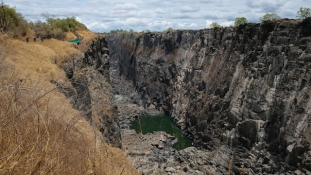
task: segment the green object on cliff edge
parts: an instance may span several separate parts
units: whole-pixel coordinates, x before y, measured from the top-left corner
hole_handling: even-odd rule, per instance
[[[81,39],[79,38],[77,38],[73,40],[69,40],[69,42],[76,43],[80,43]]]

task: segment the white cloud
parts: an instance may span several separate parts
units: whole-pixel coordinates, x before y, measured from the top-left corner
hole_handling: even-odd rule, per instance
[[[61,18],[75,16],[90,29],[97,32],[102,32],[120,28],[128,30],[131,29],[139,31],[149,29],[152,31],[160,31],[171,27],[175,29],[194,29],[209,28],[212,22],[216,22],[223,26],[228,26],[233,25],[235,18],[243,16],[247,18],[249,22],[258,22],[258,19],[266,13],[276,13],[280,16],[286,18],[296,18],[296,13],[300,7],[307,7],[311,8],[306,2],[311,0],[277,0],[273,1],[269,0],[234,0],[236,1],[228,0],[151,0],[146,1],[142,0],[133,0],[129,1],[121,0],[112,1],[106,0],[55,0],[51,1],[35,0],[4,0],[4,2],[12,7],[16,7],[16,10],[24,15],[26,19],[34,21],[39,19],[43,20],[42,13],[48,13],[52,16]]]
[[[114,9],[121,10],[130,10],[138,8],[137,7],[137,5],[132,3],[126,3],[122,4],[116,4],[114,7]]]
[[[178,23],[177,26],[178,24],[178,28],[185,29],[195,29],[198,25],[195,23]]]
[[[207,20],[204,22],[206,22],[206,26],[204,27],[209,28],[210,28],[210,25],[214,22],[211,20]]]
[[[200,11],[200,8],[198,7],[182,6],[181,8],[181,12],[196,12]]]
[[[233,26],[234,25],[234,21],[222,21],[224,22],[220,22],[220,25],[224,27]]]
[[[177,29],[176,24],[173,22],[167,21],[163,20],[165,21],[155,20],[157,21],[150,21],[147,23],[147,27],[149,27],[146,29],[150,29],[152,31],[162,31],[168,29],[170,27],[174,28],[172,29]]]

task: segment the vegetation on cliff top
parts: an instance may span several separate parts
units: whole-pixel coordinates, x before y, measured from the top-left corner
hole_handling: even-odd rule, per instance
[[[297,13],[297,17],[301,19],[305,19],[311,17],[311,9],[310,8],[306,8],[300,7],[299,11]]]
[[[15,9],[8,6],[2,3],[0,9],[0,32],[5,32],[10,33],[13,37],[21,36],[25,37],[28,31],[33,30],[37,36],[44,37],[55,38],[59,39],[64,40],[66,36],[66,32],[76,30],[87,30],[86,26],[78,21],[77,21],[75,17],[68,17],[63,19],[55,18],[51,18],[48,14],[43,14],[44,17],[46,17],[46,22],[39,20],[35,22],[30,22],[26,21],[24,17],[19,13],[17,13]]]
[[[71,31],[73,31],[79,29],[87,29],[85,25],[77,21],[75,17],[69,17],[62,19],[56,18],[51,18],[47,16],[46,21],[46,22],[41,21],[39,20],[34,23],[32,22],[29,23],[30,28],[34,30],[38,36],[42,36],[42,37],[46,36],[63,40],[66,36],[66,32]]]
[[[210,24],[210,27],[213,28],[220,28],[222,26],[216,22],[214,22]]]
[[[239,17],[235,19],[234,27],[235,26],[236,27],[240,25],[243,25],[249,22],[247,20],[245,17]]]
[[[281,19],[281,17],[274,13],[268,13],[263,16],[259,18],[261,22],[265,23],[270,22],[275,22]]]
[[[17,13],[15,9],[14,8],[10,8],[9,6],[2,3],[0,9],[0,32],[6,32],[10,31],[11,34],[15,36],[16,35],[21,34],[19,35],[25,36],[28,29],[28,23],[20,13]]]

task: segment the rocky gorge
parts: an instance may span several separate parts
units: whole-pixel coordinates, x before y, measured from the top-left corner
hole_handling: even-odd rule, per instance
[[[83,56],[74,58],[62,65],[71,84],[59,84],[60,90],[66,94],[76,108],[85,112],[90,122],[104,134],[107,142],[123,149],[129,156],[134,166],[143,174],[311,174],[311,87],[311,21],[283,19],[275,23],[255,24],[251,23],[237,27],[231,27],[196,30],[182,30],[154,33],[109,35],[95,39],[89,49]],[[193,141],[193,146],[180,151],[172,148],[174,137],[163,132],[141,135],[129,129],[130,122],[137,116],[144,114],[160,114],[167,113]]]

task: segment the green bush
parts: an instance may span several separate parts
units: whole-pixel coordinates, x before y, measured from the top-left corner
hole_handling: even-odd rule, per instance
[[[221,25],[216,22],[212,22],[214,23],[210,24],[210,27],[213,28],[221,28]]]
[[[172,32],[174,30],[172,29],[174,28],[170,27],[167,29],[163,31],[166,32]]]
[[[173,28],[170,27],[166,30],[169,31],[173,31]]]
[[[248,22],[246,18],[244,17],[239,17],[235,19],[235,22],[234,24],[237,28],[237,26],[246,24]]]
[[[0,13],[0,26],[3,31],[7,31],[18,26],[19,22],[19,15],[17,13],[14,8],[11,8],[7,5],[2,4],[1,6]]]
[[[1,4],[0,11],[0,31],[4,32],[8,32],[10,33],[14,36],[20,35],[25,36],[29,27],[28,23],[20,13],[17,13],[15,9],[8,6],[9,5]]]
[[[14,36],[23,35],[21,36],[26,36],[28,30],[30,29],[34,30],[37,34],[44,37],[49,36],[54,37],[60,39],[64,39],[65,37],[65,33],[63,32],[67,32],[71,30],[82,29],[86,29],[85,25],[77,21],[75,17],[70,17],[62,19],[56,18],[57,19],[51,18],[47,15],[45,15],[46,19],[46,22],[39,21],[35,22],[36,23],[30,22],[28,23],[21,14],[17,13],[15,9],[8,6],[9,5],[1,4],[0,7],[0,31],[4,32],[8,32],[10,33]]]
[[[266,14],[262,17],[259,18],[260,21],[264,23],[268,23],[273,22],[273,23],[281,19],[281,17],[274,13],[268,13]]]
[[[128,31],[123,29],[115,29],[117,30],[112,30],[108,33],[113,34],[124,34],[128,33]]]
[[[47,16],[49,15],[45,15],[46,17],[46,22],[38,21],[34,24],[33,24],[36,34],[42,36],[42,37],[46,36],[50,36],[59,39],[63,39],[66,37],[65,32],[78,29],[86,29],[85,25],[79,22],[75,19],[75,17],[66,18],[62,19],[58,18],[51,18]]]
[[[138,42],[140,38],[142,35],[141,33],[137,33],[136,32],[135,37],[136,42]]]
[[[297,13],[297,17],[301,19],[305,19],[309,17],[311,17],[311,9],[310,8],[306,8],[300,7],[299,11]]]

